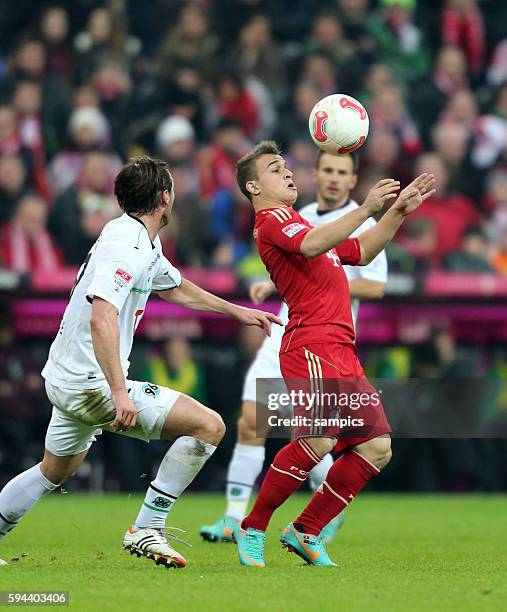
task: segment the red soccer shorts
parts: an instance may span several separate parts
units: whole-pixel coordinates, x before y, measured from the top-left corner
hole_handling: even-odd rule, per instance
[[[391,431],[378,392],[368,381],[358,359],[355,345],[337,344],[313,344],[291,350],[280,354],[281,371],[293,405],[295,422],[294,433],[295,437],[327,436],[337,438],[337,444],[333,452],[338,452],[348,447],[357,445]]]

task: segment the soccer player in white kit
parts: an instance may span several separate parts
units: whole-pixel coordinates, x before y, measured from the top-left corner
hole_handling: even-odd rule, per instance
[[[203,539],[214,542],[231,542],[234,524],[243,520],[255,481],[261,472],[265,457],[265,439],[270,431],[260,421],[267,423],[267,419],[256,419],[256,412],[263,410],[262,399],[256,397],[257,379],[282,379],[279,362],[279,353],[284,327],[275,327],[271,336],[264,340],[245,378],[242,397],[242,413],[237,424],[238,437],[229,466],[226,491],[227,505],[224,517],[212,525],[203,526],[199,531]],[[358,161],[356,154],[332,155],[319,151],[313,176],[317,186],[317,201],[302,208],[298,213],[315,226],[334,221],[358,207],[357,203],[350,198],[350,192],[356,186]],[[381,252],[368,266],[342,266],[348,278],[352,302],[352,312],[354,323],[356,323],[360,299],[382,299],[387,278],[387,263],[385,252]],[[333,461],[329,453],[310,473],[310,485],[314,491],[322,484]],[[264,301],[275,288],[271,281],[252,284],[250,295],[255,304]],[[326,533],[322,534],[325,542],[329,542],[343,521],[341,514],[325,528]],[[370,218],[350,235],[357,236],[376,223]],[[288,307],[284,303],[278,315],[285,325],[288,320]]]
[[[168,512],[214,451],[224,435],[225,427],[219,414],[186,395],[148,382],[132,381],[127,378],[134,333],[143,315],[149,294],[155,290],[163,299],[195,309],[227,314],[244,324],[261,326],[270,334],[271,322],[282,323],[273,315],[235,305],[210,294],[183,278],[163,255],[158,230],[168,222],[175,196],[172,179],[167,163],[147,157],[132,159],[120,172],[115,180],[115,193],[124,214],[106,225],[80,269],[59,329],[42,373],[53,410],[46,437],[43,461],[9,481],[0,493],[0,541],[36,503],[75,473],[99,433],[104,429],[143,440],[175,440],[163,459],[133,526],[127,530],[123,542],[124,549],[169,567],[184,567],[187,563],[182,555],[169,546],[164,528]]]

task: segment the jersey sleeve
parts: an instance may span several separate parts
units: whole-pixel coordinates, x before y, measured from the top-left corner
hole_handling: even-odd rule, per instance
[[[260,240],[266,243],[271,244],[291,253],[300,253],[300,247],[303,240],[306,235],[312,228],[304,224],[296,217],[289,216],[288,212],[280,213],[276,210],[272,211],[268,211],[263,223],[259,228],[258,236]]]
[[[93,276],[86,293],[87,299],[91,300],[95,297],[99,297],[114,305],[120,313],[126,299],[135,283],[141,276],[146,263],[142,254],[133,250],[127,259],[124,245],[120,244],[102,243],[95,253],[97,260]]]
[[[152,281],[152,289],[157,291],[172,289],[179,286],[182,280],[181,275],[178,269],[174,267],[164,255],[162,255],[157,272]]]
[[[335,248],[340,260],[343,265],[359,265],[361,258],[361,253],[360,246],[359,242],[357,238],[348,238],[341,243]]]

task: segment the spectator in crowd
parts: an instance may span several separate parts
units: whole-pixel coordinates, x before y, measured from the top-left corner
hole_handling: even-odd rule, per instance
[[[45,46],[47,61],[46,66],[47,74],[55,76],[64,80],[68,83],[72,82],[73,64],[73,52],[69,34],[69,17],[66,9],[62,6],[49,6],[43,13],[40,24],[40,37]]]
[[[203,371],[194,357],[191,345],[185,338],[176,338],[166,339],[159,351],[151,353],[147,358],[139,376],[143,380],[149,380],[160,386],[165,386],[190,396],[201,402],[205,402],[205,383]]]
[[[160,47],[157,58],[159,79],[164,83],[170,81],[174,70],[181,64],[192,66],[207,77],[211,77],[215,74],[217,53],[219,48],[219,40],[215,33],[211,31],[208,13],[205,7],[192,2],[183,5],[178,19],[175,25],[171,27]]]
[[[235,183],[235,164],[248,149],[249,144],[240,125],[236,120],[224,117],[216,127],[211,143],[201,151],[198,162],[201,181],[201,193],[206,198],[214,197],[221,188],[230,189]]]
[[[456,123],[437,124],[433,131],[433,141],[434,149],[441,157],[449,174],[449,190],[462,192],[480,206],[480,196],[483,191],[483,185],[484,173],[479,172],[471,163],[469,154],[471,142],[470,133],[464,125]]]
[[[346,38],[339,17],[334,13],[322,13],[314,19],[311,32],[305,46],[305,54],[320,54],[326,56],[332,63],[334,72],[336,73],[340,91],[356,91],[362,77],[363,67],[358,58],[354,44]]]
[[[48,226],[57,243],[64,255],[65,262],[69,265],[81,265],[90,249],[107,222],[119,215],[120,210],[112,195],[114,177],[109,170],[107,153],[97,151],[93,151],[84,154],[78,173],[76,183],[71,185],[57,197],[51,210]]]
[[[463,89],[456,92],[450,96],[447,103],[438,120],[438,124],[458,124],[465,127],[470,137],[474,135],[477,127],[478,113],[478,103],[470,89]]]
[[[430,140],[432,127],[440,114],[446,106],[448,98],[457,92],[469,88],[469,82],[465,55],[461,49],[449,46],[445,46],[438,51],[435,63],[430,75],[423,78],[413,87],[410,97],[410,105],[416,121],[421,131],[424,145],[428,148]]]
[[[242,78],[235,71],[229,70],[221,72],[216,81],[214,111],[218,119],[231,119],[238,122],[246,136],[251,139],[254,139],[259,125],[259,112],[256,100],[245,86]]]
[[[17,203],[20,198],[27,189],[28,183],[26,169],[19,155],[15,154],[7,154],[0,157],[0,224],[11,220],[16,208]],[[1,109],[0,111],[0,126],[1,124]]]
[[[473,163],[480,169],[490,168],[497,160],[500,155],[507,147],[507,82],[500,85],[495,95],[492,112],[481,116],[478,121],[477,126],[475,145],[472,154]]]
[[[30,150],[23,144],[18,126],[17,117],[15,112],[12,106],[0,106],[0,157],[14,155],[18,156],[24,167],[25,178],[30,182],[32,181],[33,165],[33,159]]]
[[[277,138],[285,147],[292,139],[302,140],[308,138],[308,116],[315,105],[321,97],[317,87],[305,81],[301,81],[296,85],[293,97],[288,108],[288,112],[282,114],[280,118],[280,126]]]
[[[28,193],[19,200],[13,219],[0,228],[0,258],[5,268],[24,274],[28,274],[40,271],[50,272],[62,266],[63,258],[46,228],[48,209],[47,203],[34,193]]]
[[[230,188],[218,191],[210,204],[210,236],[216,243],[212,258],[212,264],[221,267],[231,267],[239,260],[248,255],[252,249],[252,234],[255,218],[252,208],[242,195],[236,184]]]
[[[232,59],[236,72],[247,77],[254,77],[271,89],[275,89],[276,98],[280,100],[281,90],[285,85],[284,73],[281,50],[272,38],[271,23],[266,15],[259,14],[254,16],[245,23],[239,32],[237,44],[232,54]]]
[[[416,7],[416,0],[380,0],[380,9],[369,21],[369,29],[375,40],[376,50],[382,61],[389,65],[398,78],[405,82],[413,82],[425,73],[429,65],[428,56],[421,29],[417,26],[414,20],[414,11]]]
[[[302,68],[300,82],[313,86],[319,93],[319,98],[329,95],[338,91],[338,85],[337,76],[331,59],[325,54],[315,52],[304,57],[302,61]]]
[[[70,110],[70,92],[66,83],[57,76],[47,74],[46,67],[47,58],[45,45],[38,39],[28,38],[21,42],[17,48],[13,50],[10,58],[8,74],[0,82],[0,96],[10,99],[16,84],[19,80],[35,81],[40,84],[42,95],[42,104],[41,113],[45,128],[44,132],[46,153],[50,157],[60,149],[65,141],[65,129]]]
[[[499,239],[495,244],[492,255],[491,260],[491,265],[495,272],[503,277],[507,277],[507,230],[505,230]]]
[[[76,62],[77,82],[81,84],[91,77],[96,70],[103,64],[111,61],[129,65],[141,50],[141,45],[139,40],[128,34],[125,15],[123,10],[124,2],[111,3],[112,8],[98,7],[92,10],[89,16],[86,30],[79,32],[74,39],[74,46],[76,54]]]
[[[417,159],[415,175],[425,172],[434,174],[438,187],[438,193],[429,200],[413,214],[412,218],[428,218],[435,225],[436,241],[433,260],[436,265],[440,265],[445,256],[459,248],[463,236],[467,228],[471,225],[477,225],[479,218],[478,212],[472,201],[462,193],[449,191],[449,174],[440,155],[436,153],[425,153]]]
[[[42,94],[40,84],[35,81],[18,81],[13,92],[12,103],[18,119],[18,125],[19,137],[21,146],[26,148],[31,153],[32,177],[32,182],[35,189],[45,198],[50,198],[50,190],[46,166],[46,154],[44,138],[44,122],[41,114],[42,108]]]
[[[372,132],[379,129],[390,130],[396,135],[400,143],[403,155],[413,156],[417,155],[422,149],[422,145],[417,126],[410,114],[409,109],[405,106],[402,93],[399,87],[393,85],[379,90],[370,101],[369,106],[371,128]]]
[[[475,226],[467,229],[463,236],[459,250],[452,252],[446,256],[444,263],[444,268],[450,271],[459,272],[492,272],[492,268],[489,263],[488,243],[484,231],[479,227]]]
[[[470,72],[475,76],[479,76],[482,70],[485,53],[485,30],[482,15],[477,5],[477,0],[446,0],[441,17],[441,35],[443,44],[451,46],[459,47],[464,51]]]
[[[487,188],[484,203],[484,208],[490,212],[491,216],[488,225],[488,233],[493,244],[497,245],[503,242],[504,236],[507,231],[507,168],[499,168],[490,173],[487,180]]]
[[[71,141],[71,148],[64,150],[53,158],[50,168],[51,185],[55,196],[60,194],[73,184],[78,177],[85,152],[92,150],[107,149],[110,142],[110,127],[106,118],[100,110],[92,107],[82,107],[75,110],[70,117],[68,129]],[[111,179],[115,176],[122,166],[121,160],[116,153],[105,153],[104,157]]]

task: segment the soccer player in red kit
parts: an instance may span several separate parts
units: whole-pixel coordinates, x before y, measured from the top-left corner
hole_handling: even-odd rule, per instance
[[[279,451],[265,477],[254,506],[235,533],[240,561],[247,566],[264,567],[265,532],[272,514],[306,479],[310,470],[329,452],[342,454],[329,470],[327,477],[300,516],[284,530],[280,538],[283,545],[312,565],[333,566],[320,537],[321,529],[348,505],[362,489],[389,461],[391,456],[390,429],[380,401],[370,401],[361,409],[362,425],[343,429],[335,423],[348,413],[340,407],[338,419],[318,417],[333,417],[337,406],[329,406],[320,400],[331,388],[328,383],[352,397],[352,392],[374,398],[375,390],[368,383],[357,357],[348,283],[341,264],[366,265],[392,240],[407,214],[415,210],[434,193],[434,176],[422,174],[399,193],[399,182],[392,179],[380,180],[370,191],[362,206],[335,221],[315,228],[291,208],[297,199],[297,186],[275,142],[263,141],[237,162],[237,178],[240,189],[253,204],[256,214],[254,235],[260,255],[276,287],[289,308],[289,319],[280,349],[280,367],[288,390],[313,396],[312,402],[295,397],[294,412],[301,422],[294,429],[294,440]],[[352,239],[347,237],[368,218],[380,211],[385,203],[393,200],[394,204],[374,227]]]

